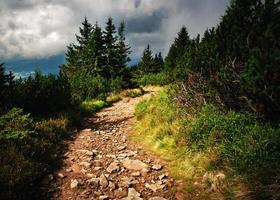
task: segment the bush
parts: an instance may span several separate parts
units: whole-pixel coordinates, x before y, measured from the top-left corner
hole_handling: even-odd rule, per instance
[[[152,74],[154,73],[146,74],[144,75],[139,78],[136,79],[136,82],[139,84],[144,86],[149,85],[166,85],[172,82],[172,78],[169,73],[164,72],[160,72],[162,73]]]
[[[82,112],[84,112],[86,114],[90,114],[95,112],[107,106],[108,105],[106,101],[91,99],[93,100],[86,100],[82,102],[80,107],[81,107]]]
[[[71,103],[71,99],[70,88],[67,81],[61,76],[56,76],[52,75],[44,76],[40,72],[36,72],[34,76],[31,76],[24,80],[19,80],[15,81],[15,88],[12,97],[11,101],[13,106],[22,108],[26,112],[30,112],[37,115],[50,114],[64,110],[70,107]]]
[[[46,171],[51,162],[57,159],[56,155],[63,150],[61,144],[62,139],[68,137],[69,124],[69,120],[64,117],[53,119],[44,120],[36,122],[31,118],[29,114],[23,114],[22,109],[15,108],[0,117],[0,194],[0,198],[17,198],[17,196],[13,197],[12,195],[19,194],[21,197],[28,193],[33,182],[42,176]]]
[[[125,90],[119,94],[122,96],[125,97],[133,97],[131,98],[136,97],[143,95],[144,91],[142,88],[136,88],[134,89],[129,89]]]
[[[81,102],[86,99],[90,99],[95,98],[99,96],[106,96],[107,90],[107,84],[105,79],[100,76],[94,76],[83,73],[78,73],[80,74],[75,75],[75,77],[71,78],[71,83],[70,81],[71,86],[71,90],[72,98],[76,101]]]

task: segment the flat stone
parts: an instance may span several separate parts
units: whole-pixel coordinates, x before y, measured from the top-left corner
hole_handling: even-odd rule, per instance
[[[126,146],[120,146],[116,148],[121,151],[121,150],[125,150],[126,148]]]
[[[81,153],[87,156],[94,156],[94,155],[93,151],[86,150],[80,149],[76,151],[80,153]]]
[[[152,184],[147,183],[146,182],[145,187],[150,189],[154,192],[156,192],[156,191],[164,188],[166,186],[158,183]]]
[[[102,187],[105,188],[109,185],[109,183],[105,175],[103,174],[102,174],[99,179],[99,182]]]
[[[168,200],[162,197],[153,197],[148,199],[149,200]]]
[[[167,176],[170,174],[167,173],[163,174],[158,177],[160,181],[161,180],[165,178],[165,177],[169,177]]]
[[[104,195],[103,195],[98,198],[101,200],[108,200],[110,198],[108,196]]]
[[[116,187],[116,185],[111,181],[110,180],[108,187],[112,190],[114,190]]]
[[[79,165],[85,167],[86,168],[90,168],[91,164],[92,163],[86,162],[80,162]]]
[[[94,167],[93,170],[98,171],[102,169],[104,167]]]
[[[59,178],[64,178],[65,176],[61,173],[59,173],[57,174]]]
[[[82,132],[89,132],[93,129],[88,128],[87,129],[83,129]]]
[[[139,192],[138,192],[133,188],[129,188],[128,191],[128,196],[127,197],[122,199],[123,200],[142,200],[144,199],[139,197],[141,196]]]
[[[141,176],[141,174],[138,170],[137,172],[133,172],[131,175],[135,177],[137,177]]]
[[[76,179],[72,180],[71,179],[70,188],[72,189],[77,188],[79,184],[79,181]]]
[[[98,188],[99,186],[99,178],[93,178],[89,179],[86,181],[88,184],[89,185],[95,187],[93,188]]]
[[[121,181],[122,179],[121,185],[125,187],[129,187],[135,184],[140,183],[132,177],[125,177],[127,176],[121,178]]]
[[[111,173],[118,172],[120,168],[117,162],[115,161],[111,163],[106,170],[107,172]]]
[[[140,197],[141,196],[140,193],[139,193],[133,188],[129,188],[128,191],[128,196],[133,197]]]
[[[145,168],[148,168],[148,165],[139,160],[135,160],[127,159],[125,160],[123,160],[122,163],[124,167],[130,170],[134,170],[137,171],[141,170]]]
[[[162,168],[162,166],[158,164],[155,165],[154,166],[153,164],[152,169],[157,170],[161,170]]]

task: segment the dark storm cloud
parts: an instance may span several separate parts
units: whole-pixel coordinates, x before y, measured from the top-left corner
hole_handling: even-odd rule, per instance
[[[135,4],[134,2],[135,8],[138,8],[140,6],[141,2],[141,0],[135,0]]]
[[[92,23],[99,22],[103,27],[106,20],[109,16],[113,17],[115,24],[119,24],[123,19],[126,21],[127,33],[127,39],[133,51],[131,57],[138,57],[149,42],[153,50],[161,51],[165,54],[174,38],[182,25],[186,25],[191,36],[195,37],[197,33],[203,33],[205,29],[214,26],[218,23],[220,17],[224,12],[230,0],[0,0],[0,16],[1,20],[0,31],[1,35],[0,40],[0,56],[11,58],[19,56],[29,58],[42,57],[46,57],[60,54],[64,52],[67,44],[74,41],[80,23],[84,16],[87,16]]]
[[[162,25],[162,23],[167,17],[167,10],[159,10],[155,11],[150,15],[141,16],[137,17],[133,17],[129,18],[126,22],[127,27],[127,31],[130,33],[148,33],[157,32],[161,29]]]

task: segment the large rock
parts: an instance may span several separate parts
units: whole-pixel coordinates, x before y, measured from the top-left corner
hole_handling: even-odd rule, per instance
[[[148,199],[149,200],[168,200],[162,197],[153,197]]]
[[[120,184],[124,187],[129,187],[135,184],[140,183],[132,177],[125,177],[127,176],[121,178],[122,182]]]
[[[157,170],[161,170],[162,168],[162,166],[158,164],[155,165],[154,166],[153,164],[152,169]]]
[[[122,163],[124,167],[130,170],[140,171],[141,170],[145,168],[148,168],[148,165],[139,160],[135,160],[128,159],[124,160],[123,159]]]
[[[156,191],[162,189],[166,186],[164,185],[159,183],[151,184],[147,183],[146,182],[145,187],[150,189],[154,192],[158,192]]]
[[[139,193],[133,188],[129,188],[128,191],[128,196],[127,197],[122,199],[123,200],[142,200],[144,199],[139,196],[141,196],[140,193]]]
[[[115,161],[111,163],[106,170],[107,172],[111,173],[118,172],[120,168],[117,162]]]
[[[102,174],[99,179],[99,182],[102,187],[105,188],[109,185],[109,183],[105,175],[103,174]]]
[[[92,163],[86,162],[80,162],[79,165],[85,167],[86,169],[90,168],[91,164]]]
[[[70,188],[72,189],[77,188],[79,185],[79,181],[76,179],[72,180],[71,179]]]

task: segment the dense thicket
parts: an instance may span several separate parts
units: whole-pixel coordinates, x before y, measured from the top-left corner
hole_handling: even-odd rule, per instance
[[[279,2],[272,0],[260,1],[262,0],[235,0],[227,10],[225,15],[221,19],[220,24],[216,27],[205,31],[201,40],[199,35],[194,39],[189,38],[185,27],[180,31],[165,60],[165,68],[171,73],[180,75],[178,78],[182,80],[186,77],[187,71],[189,69],[202,74],[219,93],[223,104],[230,108],[239,109],[243,109],[262,114],[268,118],[279,119],[280,115],[280,93],[279,89],[280,81],[280,48],[279,44],[280,18]]]
[[[76,44],[72,43],[68,47],[66,55],[66,64],[61,66],[61,72],[67,76],[71,86],[72,96],[77,100],[83,100],[87,98],[92,98],[103,95],[109,92],[114,92],[130,85],[129,72],[127,65],[129,58],[130,49],[125,42],[125,34],[124,36],[125,27],[124,22],[121,23],[117,31],[112,19],[113,18],[109,18],[106,24],[105,30],[102,30],[97,23],[93,26],[88,21],[86,17],[80,28],[80,34],[76,36]]]

